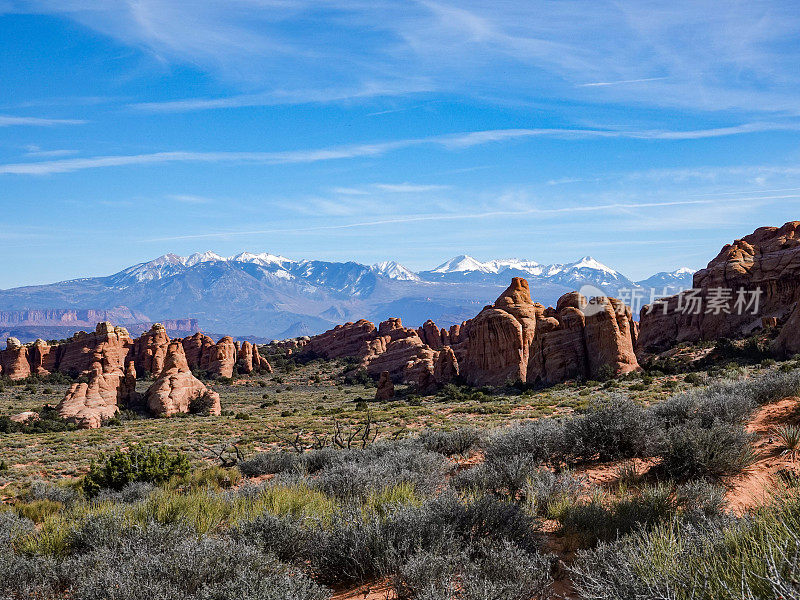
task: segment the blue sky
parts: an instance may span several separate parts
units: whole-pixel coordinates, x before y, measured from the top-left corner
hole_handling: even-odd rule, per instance
[[[548,263],[570,261],[588,253],[634,278],[681,266],[703,267],[724,243],[762,226],[800,218],[800,5],[795,2],[620,2],[584,1],[443,2],[259,0],[206,1],[126,0],[0,0],[0,242],[3,252],[0,288],[108,273],[164,253],[267,251],[292,257],[371,262],[393,258],[414,269],[426,269],[462,252],[482,259],[520,257]]]

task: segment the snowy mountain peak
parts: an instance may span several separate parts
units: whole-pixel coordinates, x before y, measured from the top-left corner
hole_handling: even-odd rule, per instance
[[[236,255],[228,260],[243,262],[248,262],[262,265],[275,264],[281,265],[284,263],[289,263],[294,262],[289,259],[280,255],[275,255],[268,253],[253,253],[245,251]]]
[[[212,262],[223,261],[226,259],[212,251],[207,251],[200,253],[202,252],[195,253],[186,258],[180,257],[182,264],[188,267],[194,266],[194,265],[206,262]]]
[[[477,260],[467,255],[459,255],[449,260],[432,270],[433,273],[474,272],[475,271],[486,273],[492,273],[496,272],[492,267]]]
[[[392,279],[404,281],[419,281],[420,277],[409,269],[395,261],[384,261],[379,263],[372,265],[371,270],[376,273],[385,277]]]
[[[688,267],[682,267],[672,272],[672,274],[677,276],[684,275],[692,275],[697,272],[695,269],[692,269]]]
[[[614,270],[590,256],[584,256],[576,262],[564,265],[565,269],[591,269],[605,272],[606,273],[617,275],[617,271]]]

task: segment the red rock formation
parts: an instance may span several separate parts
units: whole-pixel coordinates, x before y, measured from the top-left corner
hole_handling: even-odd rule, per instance
[[[260,355],[257,345],[247,341],[243,341],[237,349],[238,355],[236,366],[237,372],[249,374],[256,370],[263,370],[270,373],[272,372],[272,368],[266,358]]]
[[[254,367],[270,373],[274,372],[272,368],[266,357],[261,356],[257,344],[253,344],[253,363]]]
[[[119,409],[119,404],[131,401],[135,394],[135,381],[128,378],[119,363],[118,349],[113,344],[98,350],[95,354],[95,360],[88,374],[88,382],[77,382],[73,384],[65,397],[58,406],[59,415],[66,420],[75,424],[82,428],[98,428],[106,421],[114,417]]]
[[[418,328],[417,332],[421,340],[432,349],[437,350],[442,347],[445,343],[443,339],[446,333],[445,330],[440,330],[433,321],[429,319],[424,323],[422,327]],[[447,336],[449,339],[449,334]]]
[[[773,342],[771,348],[772,352],[778,357],[785,358],[800,353],[800,302],[798,302],[786,323],[784,325],[779,335]]]
[[[41,376],[46,376],[57,370],[57,347],[52,347],[43,340],[37,339],[30,345],[28,353],[31,371],[34,374]]]
[[[788,222],[781,227],[763,227],[743,238],[725,246],[707,267],[694,275],[693,287],[700,291],[701,309],[698,315],[681,310],[691,301],[691,293],[687,292],[668,298],[663,304],[643,307],[640,319],[640,333],[637,348],[645,352],[663,349],[682,341],[711,340],[749,332],[760,327],[763,317],[775,317],[780,321],[784,320],[800,297],[800,222]],[[746,300],[752,299],[750,292],[761,290],[758,310],[738,310],[735,305],[739,289],[744,291]],[[716,311],[710,303],[717,289],[729,290],[733,293],[727,311]]]
[[[253,345],[247,341],[243,341],[238,350],[237,368],[239,373],[244,373],[248,374],[253,372],[254,368],[253,359],[254,358]],[[257,362],[255,366],[258,366]]]
[[[144,373],[148,373],[156,377],[160,374],[163,367],[168,345],[170,341],[165,328],[161,323],[154,323],[150,330],[135,340],[133,351],[134,357],[134,362],[137,370],[140,374]]]
[[[319,335],[312,337],[306,347],[308,351],[323,358],[332,359],[347,357],[365,357],[369,352],[367,343],[375,339],[377,332],[374,324],[364,319],[355,322],[337,326],[333,329]]]
[[[110,353],[114,356],[115,364],[121,368],[125,365],[127,358],[133,347],[133,340],[126,329],[121,327],[114,327],[111,323],[103,322],[96,325],[95,333],[78,332],[69,339],[51,350],[57,352],[56,366],[57,370],[66,373],[78,374],[93,370],[97,352],[102,348],[109,348]]]
[[[195,370],[197,369],[205,371],[209,370],[209,365],[214,344],[213,339],[203,333],[196,333],[193,335],[182,339],[182,343],[189,368]]]
[[[225,336],[219,340],[211,350],[208,368],[209,374],[229,378],[233,376],[234,367],[236,363],[236,348],[233,339],[229,336]]]
[[[499,385],[514,381],[554,383],[574,378],[594,377],[607,370],[618,374],[637,369],[638,365],[633,351],[634,327],[629,309],[616,299],[599,299],[591,305],[576,291],[560,297],[555,310],[531,301],[527,280],[515,277],[511,285],[491,307],[487,307],[461,330],[460,337],[467,337],[458,360],[461,376],[474,385]]]
[[[159,377],[148,389],[145,395],[145,403],[152,414],[163,416],[169,416],[180,413],[194,412],[215,415],[221,414],[220,396],[215,392],[210,390],[201,382],[193,376],[186,360],[182,344],[178,341],[169,343],[163,368]]]
[[[389,371],[383,371],[380,376],[377,387],[375,399],[379,401],[385,401],[393,398],[395,394],[394,386]]]
[[[459,365],[454,352],[450,346],[444,346],[437,354],[434,366],[434,379],[437,385],[444,385],[453,382],[459,375]]]
[[[24,379],[31,375],[31,366],[29,360],[29,348],[21,344],[17,338],[9,337],[6,343],[6,349],[0,352],[0,373],[12,380],[17,380]]]
[[[13,415],[8,418],[12,421],[21,424],[25,424],[33,422],[40,420],[40,417],[39,413],[32,411],[24,411],[24,412]]]

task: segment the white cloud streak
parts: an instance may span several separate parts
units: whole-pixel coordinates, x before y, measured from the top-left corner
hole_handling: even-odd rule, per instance
[[[128,106],[134,110],[151,113],[171,113],[234,108],[325,103],[366,100],[382,97],[399,96],[428,92],[436,88],[422,82],[395,83],[369,82],[355,88],[344,88],[296,90],[280,90],[251,94],[244,94],[213,98],[191,98],[171,101],[134,103]]]
[[[253,235],[284,233],[300,233],[350,229],[419,222],[473,220],[500,217],[529,216],[553,217],[566,214],[584,214],[622,212],[649,209],[680,207],[699,207],[731,202],[729,198],[724,199],[688,200],[630,203],[609,203],[598,205],[572,206],[557,208],[529,208],[517,210],[498,210],[467,213],[410,215],[340,224],[298,228],[275,228],[217,232],[164,237],[141,240],[147,242],[223,238]],[[800,196],[772,197],[761,197],[737,198],[736,202],[745,204],[758,201],[769,201],[779,198],[800,198]]]
[[[576,87],[604,87],[628,84],[643,83],[645,82],[660,81],[668,79],[668,77],[652,77],[648,78],[632,79],[625,80],[602,82],[592,82],[580,84]]]
[[[120,155],[8,164],[0,165],[0,174],[41,175],[72,172],[88,169],[181,162],[291,164],[358,158],[383,155],[391,151],[428,144],[435,145],[452,150],[466,149],[490,143],[535,137],[548,137],[564,139],[619,138],[650,140],[689,140],[779,130],[798,130],[800,125],[792,123],[749,123],[741,125],[711,129],[678,131],[650,130],[554,129],[516,129],[490,130],[368,144],[341,146],[317,149],[276,152],[209,152],[175,151],[130,155]]]
[[[78,125],[87,123],[87,121],[78,119],[58,119],[31,117],[24,117],[5,115],[0,115],[0,127],[19,126],[26,126],[49,127],[63,125]]]

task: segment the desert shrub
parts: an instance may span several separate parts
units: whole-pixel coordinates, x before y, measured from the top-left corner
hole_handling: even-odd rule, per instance
[[[106,488],[99,491],[94,497],[95,501],[100,502],[133,503],[146,499],[156,487],[151,482],[135,481],[125,485],[118,491]]]
[[[501,459],[494,457],[476,465],[457,474],[452,481],[452,485],[457,489],[470,492],[487,492],[513,500],[521,499],[520,494],[528,482],[539,470],[541,463],[534,454],[530,453],[510,455]]]
[[[562,502],[553,516],[559,521],[563,533],[568,535],[582,547],[589,547],[619,538],[641,529],[646,529],[679,517],[686,523],[708,523],[723,516],[724,488],[702,481],[694,481],[683,485],[664,483],[643,486],[638,490],[624,492],[618,495],[603,494],[597,491],[588,498]]]
[[[569,462],[578,462],[595,459],[605,461],[643,456],[649,451],[658,432],[656,423],[645,409],[631,400],[621,396],[613,396],[607,400],[595,401],[590,405],[585,413],[566,420],[561,441],[563,454]]]
[[[550,595],[552,563],[538,553],[527,553],[508,541],[497,545],[475,544],[458,553],[452,554],[439,554],[423,551],[412,556],[400,570],[394,584],[399,598],[414,598],[436,600],[481,600],[499,598],[506,600],[528,600],[532,598],[546,598]]]
[[[504,430],[499,431],[490,437],[485,448],[485,456],[487,461],[502,461],[511,456],[526,455],[532,460],[540,464],[546,463],[560,452],[559,441],[563,434],[563,426],[561,422],[551,419],[541,419],[513,426]]]
[[[310,528],[305,558],[318,578],[325,583],[342,583],[368,580],[375,577],[395,574],[408,559],[417,552],[426,551],[438,554],[451,554],[482,540],[492,543],[512,542],[521,549],[531,553],[537,550],[538,544],[531,517],[518,506],[486,497],[469,501],[460,500],[449,494],[416,505],[410,504],[400,505],[382,514],[351,508],[336,512],[324,526]]]
[[[296,453],[281,451],[271,451],[256,454],[251,458],[238,464],[238,468],[244,476],[251,477],[268,474],[272,474],[296,470],[300,465],[300,456]]]
[[[756,407],[756,402],[750,386],[742,382],[723,382],[704,388],[691,390],[674,396],[653,406],[651,410],[654,417],[666,429],[678,425],[695,422],[701,427],[708,428],[716,422],[738,424],[746,420]]]
[[[800,514],[795,490],[793,499],[783,499],[743,519],[728,518],[711,521],[691,522],[676,518],[610,543],[601,543],[592,551],[580,552],[571,569],[576,588],[583,598],[681,598],[703,600],[753,600],[757,598],[798,598],[797,578],[800,554],[800,541],[797,534]]]
[[[345,457],[348,452],[330,447],[323,447],[310,450],[301,455],[302,466],[307,473],[313,474],[332,465]]]
[[[375,384],[366,369],[361,368],[348,372],[343,379],[345,384],[350,385],[360,385],[369,386]]]
[[[480,442],[481,434],[477,429],[465,427],[450,432],[440,431],[427,431],[422,433],[419,437],[419,441],[426,450],[449,456],[459,455],[465,456]]]
[[[630,532],[641,526],[651,525],[672,517],[676,513],[677,508],[672,489],[667,485],[645,486],[639,493],[625,495],[621,497],[607,498],[597,493],[589,499],[564,505],[557,517],[563,533],[569,535],[583,547],[593,546],[599,541],[608,541]]]
[[[210,466],[192,470],[188,474],[174,478],[168,483],[171,487],[190,490],[199,489],[225,489],[230,488],[239,483],[242,477],[239,471],[231,468],[226,468],[219,466]]]
[[[525,497],[529,510],[536,515],[557,518],[563,507],[572,505],[577,502],[580,496],[591,490],[589,484],[586,480],[577,478],[567,472],[557,474],[547,470],[540,470],[528,479],[525,488]]]
[[[414,447],[410,445],[382,443],[362,449],[348,451],[342,459],[320,470],[313,480],[314,487],[331,496],[343,499],[352,499],[363,498],[372,493],[404,483],[411,484],[418,493],[424,495],[432,494],[441,484],[449,468],[447,461],[439,454]]]
[[[80,499],[80,495],[76,489],[62,485],[56,485],[45,481],[37,480],[32,483],[27,496],[32,500],[46,500],[56,502],[68,507]]]
[[[301,573],[284,565],[250,545],[241,543],[226,536],[212,537],[208,536],[196,537],[178,528],[148,525],[143,529],[127,530],[120,538],[120,543],[104,544],[72,560],[73,571],[69,575],[68,583],[74,597],[90,600],[132,600],[141,598],[143,589],[156,591],[158,600],[243,598],[285,600],[321,600],[329,596],[325,590]]]
[[[265,552],[274,554],[278,559],[289,562],[300,562],[307,553],[308,546],[309,530],[303,523],[302,519],[289,515],[281,516],[265,513],[251,520],[241,522],[231,533],[235,538],[257,546]]]
[[[551,419],[542,419],[513,426],[497,432],[489,438],[485,445],[485,461],[459,473],[452,482],[457,489],[489,492],[510,498],[514,500],[518,499],[529,478],[536,473],[541,465],[553,461],[560,462],[559,453],[559,440],[562,434],[563,427],[562,423]]]
[[[188,459],[181,452],[171,452],[163,447],[155,448],[136,445],[126,452],[117,450],[108,457],[103,465],[98,465],[92,461],[89,471],[83,480],[83,491],[89,497],[94,497],[102,488],[108,488],[119,491],[126,485],[134,481],[161,484],[176,476],[186,475],[189,471]]]
[[[800,426],[788,424],[790,425],[782,425],[774,428],[774,434],[780,444],[780,448],[783,454],[788,454],[794,460],[800,450]]]
[[[742,426],[719,422],[714,423],[708,428],[700,426],[697,421],[671,427],[667,432],[663,445],[658,454],[662,460],[659,468],[670,477],[682,479],[696,477],[717,477],[738,472],[753,462],[754,456],[751,444],[752,436],[746,433]]]

